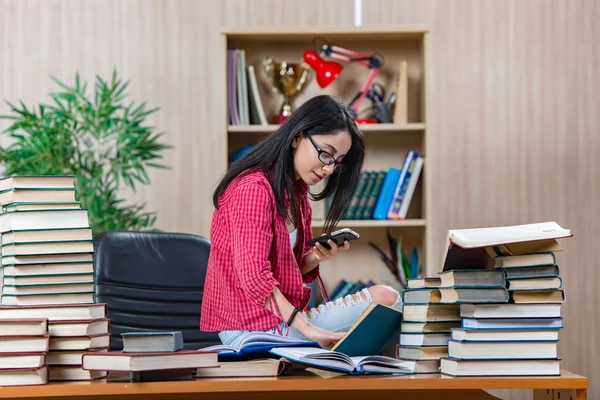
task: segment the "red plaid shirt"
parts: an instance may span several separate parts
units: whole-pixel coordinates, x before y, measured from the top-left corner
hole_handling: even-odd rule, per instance
[[[308,241],[312,233],[311,228],[312,210],[307,196],[308,188],[304,181],[295,185],[300,204],[300,215],[297,234],[297,245],[292,249],[285,220],[278,211],[273,191],[267,178],[262,172],[253,172],[233,181],[221,196],[218,209],[214,212],[211,229],[211,246],[202,305],[200,327],[202,331],[240,330],[268,330],[278,325],[282,321],[265,307],[266,300],[276,285],[293,306],[304,309],[308,302],[311,290],[303,285],[316,279],[319,274],[319,266],[306,275],[302,275],[299,267],[305,255],[311,251]]]

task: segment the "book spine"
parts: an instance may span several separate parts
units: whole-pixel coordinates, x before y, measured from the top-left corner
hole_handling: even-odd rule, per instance
[[[371,173],[364,170],[361,175],[360,179],[347,211],[343,219],[353,219],[358,207],[359,201],[362,194],[369,179],[370,179]]]
[[[370,194],[373,190],[375,183],[377,179],[377,171],[371,172],[368,180],[367,180],[365,188],[360,197],[358,205],[352,219],[361,219],[364,210],[366,206],[367,201]]]
[[[414,166],[418,154],[414,151],[410,151],[407,156],[394,196],[393,200],[388,211],[387,219],[399,219],[399,214],[402,203]]]
[[[173,334],[174,342],[174,346],[173,351],[178,351],[183,349],[184,345],[184,341],[182,332],[177,332]]]
[[[400,208],[399,215],[400,219],[405,219],[407,215],[409,207],[420,176],[422,168],[424,163],[424,159],[420,157],[417,157],[414,166],[403,200]]]
[[[372,191],[368,196],[367,203],[362,213],[361,219],[371,219],[373,214],[374,208],[382,188],[387,172],[385,171],[379,171],[377,174],[375,183]]]
[[[380,193],[377,200],[374,210],[373,215],[373,219],[380,220],[387,220],[387,213],[393,199],[395,189],[398,183],[401,173],[401,171],[395,168],[390,168],[387,173]]]

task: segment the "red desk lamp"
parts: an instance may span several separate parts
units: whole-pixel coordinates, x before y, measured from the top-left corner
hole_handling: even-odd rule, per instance
[[[303,58],[315,71],[317,82],[322,89],[338,78],[343,68],[342,65],[334,61],[327,61],[323,60],[322,56],[326,56],[348,62],[356,62],[364,66],[370,68],[368,74],[360,89],[359,93],[352,99],[348,106],[351,111],[356,115],[358,114],[358,108],[383,64],[383,60],[373,55],[367,55],[340,47],[332,45],[323,40],[325,43],[320,48],[320,54],[313,50],[307,50],[304,54]]]

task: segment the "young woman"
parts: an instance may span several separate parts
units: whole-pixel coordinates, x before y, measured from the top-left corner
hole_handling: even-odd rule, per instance
[[[204,331],[218,331],[222,343],[236,347],[250,331],[263,331],[316,341],[323,347],[330,347],[341,338],[371,301],[400,308],[401,302],[398,292],[387,286],[373,286],[360,292],[306,311],[310,290],[303,285],[318,279],[323,292],[319,274],[319,263],[333,258],[350,247],[348,242],[339,247],[330,240],[330,251],[318,243],[313,249],[307,244],[312,235],[311,226],[312,212],[308,197],[308,188],[329,176],[324,191],[313,196],[317,201],[333,195],[332,206],[326,218],[325,231],[331,231],[339,221],[347,208],[358,182],[364,158],[363,136],[346,108],[334,98],[323,95],[310,99],[301,106],[274,132],[231,166],[214,192],[213,200],[215,207],[211,229],[211,247],[202,306],[200,329]]]

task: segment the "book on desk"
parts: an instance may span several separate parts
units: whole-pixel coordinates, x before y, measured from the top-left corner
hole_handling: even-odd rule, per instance
[[[264,332],[249,332],[241,342],[239,346],[235,347],[227,345],[216,345],[203,348],[199,351],[216,351],[219,355],[219,361],[237,361],[269,357],[269,350],[278,347],[320,347],[318,343],[313,341],[307,341],[285,336],[276,335]]]
[[[353,374],[409,374],[414,373],[415,363],[410,361],[404,361],[389,357],[376,355],[368,356],[352,357],[340,352],[316,348],[298,348],[291,347],[287,348],[275,348],[270,351],[273,354],[298,363],[314,367],[328,369]]]

